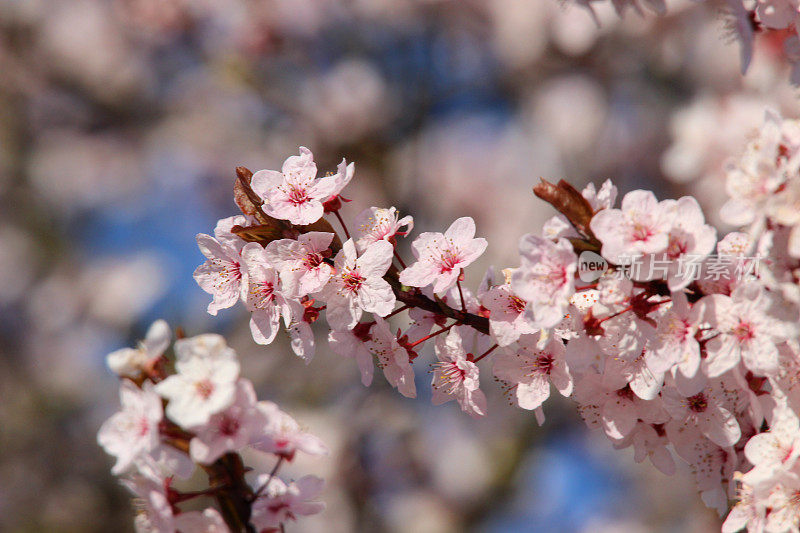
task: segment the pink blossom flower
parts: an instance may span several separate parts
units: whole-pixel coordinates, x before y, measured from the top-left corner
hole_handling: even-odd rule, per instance
[[[622,439],[612,441],[615,449],[623,449],[633,444],[634,450],[634,462],[641,463],[647,457],[658,470],[667,475],[673,475],[676,471],[676,466],[672,455],[666,447],[669,442],[663,427],[663,422],[657,423],[638,421],[630,433]]]
[[[300,516],[308,516],[322,512],[326,508],[323,502],[311,501],[322,492],[324,484],[323,480],[314,476],[305,476],[294,482],[286,483],[277,477],[264,474],[256,479],[255,487],[261,487],[266,485],[257,499],[253,502],[251,521],[258,531],[277,531],[279,527],[287,522],[294,521]]]
[[[330,176],[316,179],[317,169],[311,152],[306,147],[299,147],[300,155],[287,158],[280,172],[269,170],[260,170],[253,175],[251,183],[252,190],[264,200],[263,209],[266,214],[275,218],[286,220],[296,225],[305,225],[314,223],[324,215],[323,202],[338,193],[344,185],[342,179],[337,176]]]
[[[475,418],[485,415],[487,405],[484,393],[480,390],[479,369],[476,364],[469,360],[462,344],[462,338],[454,327],[445,336],[436,337],[435,348],[436,355],[439,361],[433,364],[434,372],[432,383],[433,391],[432,401],[436,406],[455,398],[463,410]]]
[[[788,531],[793,533],[800,530],[800,475],[795,474],[785,478],[782,483],[778,484],[770,495],[769,502],[770,512],[767,516],[765,530],[770,533],[784,532]]]
[[[529,303],[527,313],[532,326],[539,328],[551,328],[560,322],[564,316],[571,296],[574,292],[574,276],[577,266],[577,258],[569,241],[561,238],[557,243],[528,233],[521,239],[519,246],[521,258],[521,265],[512,275],[511,288],[515,294]]]
[[[330,254],[329,247],[335,234],[324,232],[308,232],[299,236],[297,240],[291,239],[281,239],[270,242],[265,249],[265,254],[268,263],[279,272],[282,284],[282,291],[287,298],[298,298],[321,290],[329,280],[333,272],[332,267],[324,261]]]
[[[351,330],[331,330],[328,337],[329,345],[334,352],[341,356],[355,359],[361,374],[361,381],[364,386],[369,386],[372,382],[374,370],[373,356],[367,347],[366,342],[369,338],[369,331],[372,325],[371,323],[359,323]]]
[[[288,300],[281,294],[280,280],[277,273],[268,262],[263,248],[257,243],[248,243],[242,250],[241,255],[248,274],[245,301],[247,307],[251,312],[250,328],[254,339],[258,344],[269,344],[274,340],[280,325],[280,320],[282,316],[287,326],[294,314],[302,313],[300,304],[293,300]]]
[[[335,330],[350,329],[355,327],[364,310],[384,317],[391,312],[394,307],[396,300],[390,285],[383,278],[392,261],[393,245],[383,240],[372,243],[359,257],[353,239],[348,239],[334,260],[335,272],[330,281],[320,293],[320,298],[327,303],[326,315],[329,325]]]
[[[788,406],[784,405],[776,409],[776,413],[771,422],[769,431],[757,434],[751,437],[745,446],[744,451],[748,461],[755,467],[742,477],[743,481],[760,492],[768,492],[775,483],[792,472],[800,457],[800,422],[797,415]]]
[[[410,359],[408,351],[398,343],[397,337],[392,333],[387,322],[379,317],[375,317],[376,322],[371,331],[371,337],[366,343],[371,353],[375,355],[378,367],[382,369],[388,382],[404,396],[413,398],[417,396],[414,380],[414,373],[410,363]]]
[[[725,397],[717,385],[706,388],[693,396],[685,397],[676,388],[666,387],[662,390],[662,397],[665,408],[675,421],[683,425],[693,425],[705,436],[720,447],[730,447],[737,443],[741,436],[741,429],[734,414],[725,405]]]
[[[135,521],[135,528],[137,532],[164,532],[187,531],[206,533],[228,533],[228,529],[219,513],[214,508],[208,508],[202,512],[196,511],[180,512],[170,503],[168,482],[162,481],[156,481],[139,475],[121,481],[138,499],[140,503],[138,512]]]
[[[262,451],[275,454],[291,461],[298,450],[311,455],[328,455],[328,449],[319,438],[303,430],[294,419],[272,402],[263,401],[257,403],[257,408],[267,423],[261,427],[261,433],[253,433],[253,438],[251,443],[253,447]]]
[[[290,338],[290,347],[295,354],[305,360],[306,364],[309,364],[315,353],[315,339],[313,331],[309,322],[305,320],[303,315],[298,317],[294,315],[287,328]]]
[[[208,312],[212,315],[216,315],[219,310],[229,308],[236,304],[242,296],[242,288],[245,281],[238,249],[229,241],[220,241],[206,234],[198,234],[196,238],[200,249],[207,260],[194,271],[194,278],[201,289],[213,296],[212,302],[208,306]]]
[[[550,382],[564,396],[568,396],[572,393],[573,383],[569,368],[564,358],[565,350],[563,342],[559,339],[551,337],[544,346],[540,347],[540,334],[521,336],[517,344],[503,349],[495,356],[493,371],[495,377],[509,384],[509,393],[521,408],[531,410],[539,408],[550,395]]]
[[[517,340],[522,335],[535,333],[537,329],[530,321],[526,312],[529,303],[513,293],[510,283],[505,283],[488,289],[480,298],[481,303],[490,313],[489,317],[490,333],[500,346],[508,346]]]
[[[261,431],[267,422],[267,417],[256,408],[256,396],[251,383],[241,378],[236,385],[236,390],[233,404],[222,412],[212,415],[207,423],[194,429],[195,436],[191,439],[189,451],[193,460],[202,464],[210,464],[226,453],[240,450],[249,444],[251,436]]]
[[[616,200],[618,192],[617,187],[613,185],[612,181],[608,179],[604,181],[598,191],[593,183],[589,183],[583,190],[581,194],[589,203],[595,211],[612,208]]]
[[[138,377],[144,369],[161,357],[168,347],[171,339],[171,330],[164,320],[157,320],[150,326],[143,341],[135,348],[123,348],[108,354],[106,360],[109,368],[119,376]]]
[[[737,490],[737,502],[731,510],[722,525],[721,533],[735,533],[745,529],[749,532],[755,532],[759,533],[764,532],[766,507],[766,501],[755,496],[751,487],[743,482]]]
[[[363,251],[366,247],[375,242],[381,240],[392,242],[395,235],[405,235],[411,232],[413,228],[413,219],[410,215],[400,218],[395,207],[385,208],[370,207],[364,210],[354,218],[354,237],[356,241],[356,246],[359,251]],[[404,232],[399,231],[405,226]]]
[[[704,299],[707,320],[713,324],[719,335],[711,339],[706,345],[708,357],[705,361],[706,371],[709,377],[716,377],[736,366],[741,360],[748,369],[760,376],[775,374],[778,370],[778,349],[775,345],[789,337],[788,325],[778,320],[767,312],[771,306],[771,300],[762,286],[757,282],[749,282],[736,288],[730,297],[722,295],[712,295]]]
[[[486,250],[487,242],[484,238],[474,238],[476,229],[473,219],[469,217],[463,217],[454,221],[444,233],[428,232],[419,235],[411,245],[417,261],[400,273],[400,282],[407,286],[422,287],[432,284],[434,293],[443,293],[455,285],[461,270],[476,260]]]
[[[643,401],[638,399],[631,389],[627,386],[615,390],[604,383],[601,376],[596,374],[588,374],[576,383],[573,397],[579,404],[579,412],[589,427],[593,428],[602,427],[608,437],[614,439],[621,439],[628,435],[634,428],[640,416],[639,411],[639,404]]]
[[[668,204],[658,202],[651,191],[635,190],[625,195],[622,201],[621,209],[604,209],[594,215],[590,224],[592,231],[603,244],[602,255],[613,263],[624,264],[632,257],[657,253],[665,251],[669,243],[669,232],[673,225],[674,211]]]
[[[168,377],[156,385],[155,390],[163,397],[169,400],[166,410],[167,416],[181,427],[188,429],[207,424],[211,416],[228,408],[235,399],[236,384],[239,374],[239,365],[234,351],[228,348],[222,336],[211,334],[206,334],[191,338],[178,340],[175,344],[177,360],[175,366],[177,373]]]
[[[643,349],[638,357],[629,359],[611,356],[606,358],[603,375],[604,382],[608,387],[618,389],[623,387],[627,384],[636,396],[643,400],[652,400],[657,397],[664,382],[664,372],[653,371],[646,363],[646,359],[648,350]]]
[[[151,383],[146,382],[141,390],[131,382],[126,380],[121,383],[120,390],[121,410],[106,421],[99,430],[97,440],[107,453],[116,457],[117,461],[111,472],[116,475],[128,471],[138,459],[156,449],[160,444],[159,425],[163,417],[162,402],[158,395],[153,391]]]
[[[714,248],[716,240],[716,230],[711,226],[706,224],[701,208],[695,198],[686,196],[676,201],[667,200],[659,204],[674,212],[674,221],[668,233],[668,243],[665,252],[646,257],[641,270],[646,279],[655,279],[660,275],[666,277],[671,291],[676,291],[685,288],[696,278],[703,260]],[[662,264],[666,264],[666,271],[661,273],[663,269]]]
[[[672,293],[672,307],[665,311],[657,320],[658,324],[654,338],[651,342],[645,357],[648,366],[653,372],[664,373],[676,367],[686,378],[692,378],[696,374],[700,364],[700,347],[696,337],[703,312],[703,306],[697,304],[690,306],[684,293]]]

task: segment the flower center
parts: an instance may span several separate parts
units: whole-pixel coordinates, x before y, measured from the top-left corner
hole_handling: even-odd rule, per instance
[[[632,239],[635,241],[645,241],[649,239],[649,237],[653,235],[652,229],[648,226],[644,224],[638,222],[633,224],[632,233]]]
[[[314,269],[318,267],[322,263],[324,259],[321,253],[316,252],[307,254],[303,261],[304,265],[308,269]]]
[[[233,436],[239,433],[240,425],[240,421],[230,416],[224,415],[219,425],[219,431],[222,435],[229,436]]]
[[[755,336],[751,326],[747,323],[742,321],[737,326],[733,328],[732,333],[737,339],[740,343],[748,341],[754,338]]]
[[[686,399],[688,407],[692,412],[699,413],[706,411],[708,407],[708,403],[707,399],[703,393],[699,393]]]
[[[206,400],[210,397],[214,390],[214,386],[212,382],[208,379],[204,379],[204,380],[196,382],[195,386],[197,393],[202,399]]]
[[[516,296],[510,296],[509,308],[517,313],[521,313],[525,310],[526,302]]]
[[[287,196],[289,202],[295,205],[299,205],[304,203],[308,201],[308,196],[307,192],[304,188],[300,188],[292,185],[289,189]]]
[[[447,248],[441,255],[440,262],[440,273],[444,273],[452,271],[456,265],[460,262],[459,254],[457,249],[455,250]]]
[[[349,270],[342,275],[342,279],[345,289],[346,289],[352,292],[356,292],[359,290],[365,279],[357,271],[353,270]]]
[[[537,357],[535,361],[531,364],[532,370],[531,374],[549,374],[553,368],[554,359],[552,355],[543,353]]]

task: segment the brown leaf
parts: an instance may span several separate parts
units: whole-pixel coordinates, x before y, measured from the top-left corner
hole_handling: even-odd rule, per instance
[[[542,182],[533,188],[534,193],[540,198],[548,202],[558,211],[565,216],[578,231],[592,241],[596,240],[590,228],[590,222],[594,214],[592,207],[579,191],[562,179],[556,186],[543,178],[539,178]]]
[[[259,225],[244,227],[236,225],[231,228],[231,232],[247,242],[257,242],[264,246],[275,240],[285,238],[283,224],[264,224]]]
[[[263,201],[252,189],[250,184],[252,179],[253,173],[245,167],[241,166],[236,168],[236,179],[234,185],[234,198],[235,202],[242,212],[244,214],[252,217],[262,224],[282,224],[288,228],[287,224],[265,214],[261,208]]]

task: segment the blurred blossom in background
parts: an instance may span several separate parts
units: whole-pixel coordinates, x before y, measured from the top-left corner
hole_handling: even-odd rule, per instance
[[[0,0],[0,432],[0,531],[121,531],[133,529],[128,495],[109,474],[110,460],[94,442],[98,427],[117,407],[117,379],[105,367],[104,354],[140,339],[153,319],[164,318],[192,335],[207,331],[225,333],[261,397],[278,401],[331,446],[332,455],[296,467],[325,477],[327,512],[304,521],[305,531],[345,532],[668,531],[699,532],[719,529],[718,517],[700,503],[688,470],[668,479],[648,464],[635,465],[630,454],[613,451],[608,441],[587,431],[569,401],[550,403],[547,424],[539,429],[530,413],[509,407],[497,388],[486,387],[492,416],[476,422],[451,404],[433,408],[426,397],[413,402],[393,393],[381,379],[365,390],[353,365],[322,349],[308,368],[280,342],[264,348],[253,344],[241,306],[211,317],[205,313],[207,298],[190,275],[202,259],[193,237],[236,211],[231,195],[234,167],[276,168],[302,144],[311,148],[321,169],[333,170],[343,156],[357,165],[344,213],[351,218],[365,207],[394,205],[415,218],[417,231],[441,231],[457,216],[472,216],[491,245],[478,268],[517,266],[517,236],[537,229],[554,212],[530,192],[539,177],[568,180],[577,186],[610,178],[624,191],[651,188],[662,198],[695,194],[713,221],[722,200],[723,168],[761,122],[767,106],[797,118],[800,106],[775,49],[760,41],[747,77],[740,76],[738,48],[726,38],[726,20],[712,5],[676,0],[664,16],[618,18],[609,2],[594,5],[599,27],[585,9],[543,0]],[[427,380],[426,368],[418,368],[417,380]]]

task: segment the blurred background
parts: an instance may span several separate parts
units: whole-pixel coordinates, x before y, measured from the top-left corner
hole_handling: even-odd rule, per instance
[[[209,297],[195,285],[191,273],[202,261],[194,234],[212,231],[217,219],[237,213],[232,199],[233,167],[276,168],[302,144],[311,148],[321,170],[333,170],[342,156],[356,162],[356,177],[344,194],[354,200],[342,210],[346,219],[368,206],[395,206],[416,219],[416,231],[442,231],[456,216],[472,216],[491,246],[468,280],[474,289],[486,267],[518,266],[516,243],[521,234],[538,230],[553,211],[530,193],[539,176],[581,185],[611,177],[622,191],[651,187],[660,198],[696,194],[714,223],[723,198],[722,167],[761,122],[766,106],[796,117],[800,109],[776,40],[757,40],[753,65],[743,79],[727,16],[712,3],[668,2],[668,15],[630,13],[621,21],[607,2],[594,4],[599,27],[584,8],[539,0],[0,0],[0,528],[3,532],[131,531],[133,512],[126,493],[108,471],[112,462],[95,443],[97,428],[118,406],[117,380],[105,367],[104,354],[137,341],[156,317],[191,334],[222,332],[241,355],[244,374],[256,383],[260,398],[275,400],[332,447],[331,457],[301,461],[298,470],[325,476],[327,512],[288,531],[335,532],[702,532],[719,530],[719,519],[701,504],[688,469],[668,478],[585,428],[570,402],[552,398],[545,406],[548,422],[540,429],[530,413],[509,406],[484,366],[484,388],[490,397],[490,417],[474,422],[453,403],[433,408],[425,391],[416,401],[403,398],[378,378],[370,388],[361,387],[354,362],[331,355],[318,328],[318,355],[307,368],[288,348],[283,337],[267,348],[253,343],[241,305],[214,318],[204,313]],[[428,366],[417,367],[417,388],[426,390]]]

